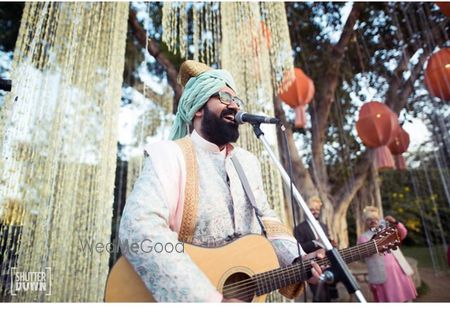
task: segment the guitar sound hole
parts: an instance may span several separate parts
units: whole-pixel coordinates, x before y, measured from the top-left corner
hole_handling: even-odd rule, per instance
[[[223,296],[226,298],[235,298],[246,302],[250,302],[252,301],[256,291],[256,285],[254,281],[252,281],[250,276],[242,272],[238,272],[231,275],[227,278],[224,284],[223,291]]]

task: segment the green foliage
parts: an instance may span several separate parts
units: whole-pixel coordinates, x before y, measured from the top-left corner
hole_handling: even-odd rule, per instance
[[[423,168],[406,171],[391,170],[382,172],[380,176],[382,180],[381,191],[384,213],[386,215],[392,215],[400,221],[404,223],[408,230],[408,235],[404,242],[407,245],[427,245],[426,240],[425,229],[428,230],[430,239],[434,246],[442,243],[441,232],[439,226],[438,215],[447,241],[450,239],[450,211],[448,207],[449,202],[447,201],[438,170],[430,167],[427,171]]]
[[[418,268],[426,268],[433,269],[433,262],[431,258],[430,251],[429,247],[425,246],[402,246],[401,249],[403,253],[407,257],[415,258],[418,262]],[[435,252],[436,256],[436,261],[437,267],[435,268],[446,270],[450,272],[450,269],[447,264],[446,252],[443,251],[441,245],[432,248],[431,251]]]
[[[430,289],[426,282],[422,281],[420,286],[421,287],[417,288],[418,297],[421,297],[425,295],[429,292]]]

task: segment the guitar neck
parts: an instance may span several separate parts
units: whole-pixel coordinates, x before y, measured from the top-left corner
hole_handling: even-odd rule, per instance
[[[311,277],[311,260],[305,260],[300,263],[285,267],[254,275],[252,278],[255,282],[257,287],[256,294],[258,296],[266,294],[278,289],[307,280]],[[339,252],[345,262],[348,263],[363,259],[379,252],[378,251],[376,241],[372,240],[365,243],[341,250]],[[320,259],[313,259],[320,266],[329,266],[331,263],[327,257]]]

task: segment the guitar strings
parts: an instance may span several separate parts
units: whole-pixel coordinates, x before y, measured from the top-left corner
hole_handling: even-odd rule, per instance
[[[231,284],[224,289],[223,294],[233,298],[245,298],[251,294],[255,295],[256,293],[257,285],[254,279],[255,275],[253,278]],[[302,277],[305,273],[305,269],[309,268],[311,262],[306,262],[306,265],[296,265],[294,269],[290,267],[284,270],[282,273],[288,272],[292,272],[292,270],[303,270],[301,271]],[[320,266],[319,261],[328,261],[324,258],[317,261]],[[363,249],[367,247],[371,245],[364,245]],[[273,272],[267,273],[266,278],[269,274],[273,274]],[[237,286],[234,286],[238,283],[242,283]],[[367,243],[370,244],[372,243]]]
[[[230,284],[231,285],[224,286],[223,290],[223,294],[234,298],[239,297],[247,297],[251,292],[256,293],[258,287],[257,280],[258,276],[262,282],[264,279],[268,280],[272,276],[277,273],[284,274],[288,274],[289,281],[293,277],[295,278],[298,274],[296,273],[301,272],[302,277],[307,274],[306,270],[311,268],[311,261],[305,262],[285,268],[283,268],[272,271],[254,275],[254,276],[248,279]],[[342,251],[341,255],[345,256],[352,253],[354,248],[359,248],[364,251],[359,253],[370,254],[370,249],[376,248],[376,243],[374,239],[363,244],[343,250]],[[328,258],[317,259],[316,261],[319,266],[325,264],[329,264]],[[270,286],[261,286],[264,288],[270,288]],[[239,293],[235,297],[234,294],[239,291]],[[290,276],[291,272],[294,275]],[[242,292],[242,288],[244,291]]]
[[[286,272],[290,270],[297,270],[302,266],[299,264],[295,264],[297,265],[292,265],[288,267],[279,269],[275,269],[275,270],[254,275],[253,278],[260,276],[264,274],[266,275],[264,276],[272,276],[277,273],[282,272],[282,273]],[[361,244],[356,247],[362,249],[372,246],[373,242],[374,241],[368,241],[368,242]],[[327,264],[328,259],[327,258],[323,258],[321,259],[317,259],[316,262],[320,265]],[[353,247],[346,249],[342,250],[341,254],[345,255],[348,253],[352,253],[354,247]],[[234,285],[242,283],[249,281],[250,280],[244,280],[242,281],[236,282],[226,286],[223,288],[229,288],[233,286]],[[308,261],[306,261],[306,263],[311,263]]]
[[[276,270],[255,275],[250,279],[245,280],[233,283],[224,287],[224,289],[230,289],[234,287],[232,286],[240,285],[244,283],[250,283],[248,282],[254,283],[255,279],[259,277],[267,278],[281,272],[282,274],[294,272],[295,273],[300,272],[297,270],[308,269],[311,267],[310,262],[306,261],[306,266],[303,267],[299,264]],[[315,260],[320,265],[328,264],[329,263],[327,258]],[[358,246],[358,248],[362,249],[372,246],[370,245],[374,242],[370,241],[365,245]],[[352,248],[348,248],[350,249],[343,250],[342,253],[344,256],[348,253],[352,253]],[[299,271],[303,274],[305,271]]]
[[[310,269],[311,261],[307,261],[305,266],[305,262],[285,268],[283,268],[269,272],[258,274],[249,279],[233,283],[224,287],[223,293],[234,298],[245,298],[251,294],[255,295],[258,287],[257,280],[258,276],[262,280],[267,279],[277,273],[284,274],[288,274],[289,281],[293,277],[297,276],[296,272],[300,271],[302,278],[306,273],[305,269]],[[370,254],[379,252],[377,245],[376,240],[371,240],[356,246],[348,248],[341,251],[341,255],[345,256],[353,254],[355,248],[360,248],[360,254]],[[316,261],[319,265],[328,264],[329,262],[328,258],[323,258]],[[263,285],[264,289],[270,289],[269,283],[267,287]],[[265,294],[273,290],[263,293]],[[235,293],[239,291],[239,295]],[[392,234],[388,235],[392,237]],[[294,272],[292,276],[290,274]],[[244,291],[240,290],[244,289]]]

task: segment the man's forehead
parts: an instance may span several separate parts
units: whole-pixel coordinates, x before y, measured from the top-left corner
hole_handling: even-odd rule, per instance
[[[220,91],[224,91],[229,93],[234,96],[236,96],[236,92],[235,94],[234,90],[227,86],[224,87],[220,89]]]

